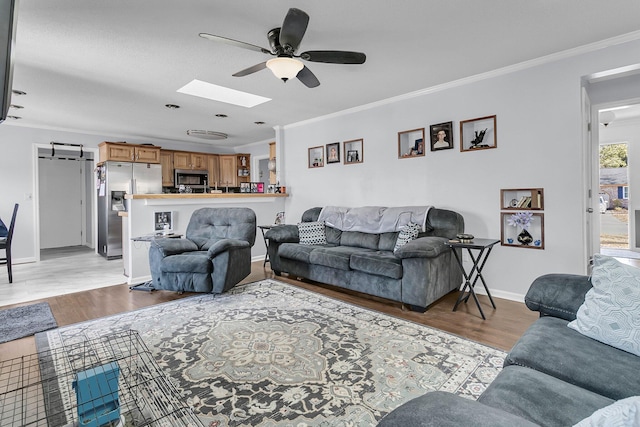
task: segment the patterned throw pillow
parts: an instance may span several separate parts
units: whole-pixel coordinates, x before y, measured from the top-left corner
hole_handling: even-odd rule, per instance
[[[303,245],[322,245],[327,243],[325,232],[325,226],[324,222],[302,222],[297,224],[298,229],[299,233],[299,243]]]
[[[574,425],[574,427],[612,426],[621,427],[636,427],[640,425],[640,396],[634,396],[617,401],[610,405],[600,409],[595,412],[589,417]]]
[[[585,295],[585,302],[580,306],[575,320],[569,323],[568,326],[586,336],[630,353],[640,356],[640,308],[638,304],[640,300],[640,269],[621,263],[613,258],[597,254],[594,257],[594,264],[591,281],[593,286]]]
[[[409,223],[402,227],[398,235],[394,249],[394,253],[400,248],[409,242],[417,238],[421,229],[420,225],[413,223]]]

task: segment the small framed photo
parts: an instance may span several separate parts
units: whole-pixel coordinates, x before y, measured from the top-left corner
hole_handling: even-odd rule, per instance
[[[318,146],[316,147],[312,147],[308,149],[308,167],[313,168],[324,167],[324,146]]]
[[[442,150],[451,149],[454,147],[453,140],[453,122],[444,122],[446,123],[435,124],[430,126],[430,131],[431,151],[435,151]]]
[[[251,183],[249,182],[241,182],[240,185],[240,193],[250,193],[251,191]]]
[[[496,116],[495,115],[462,121],[460,123],[460,152],[473,151],[495,148],[497,147],[496,128]]]
[[[327,164],[334,163],[340,163],[340,144],[341,143],[337,142],[335,143],[327,144],[326,147],[326,156],[327,160],[326,162]]]
[[[424,143],[425,137],[425,132],[424,128],[420,128],[401,132],[398,132],[398,158],[405,158],[421,156],[425,155]]]
[[[363,163],[363,139],[356,139],[356,140],[343,141],[344,155],[344,164],[352,164]]]
[[[160,233],[162,234],[166,234],[173,231],[174,211],[164,211],[162,212],[154,212],[154,230],[156,234]]]

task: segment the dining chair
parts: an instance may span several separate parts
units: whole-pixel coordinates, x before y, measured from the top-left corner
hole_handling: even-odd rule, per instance
[[[12,272],[11,249],[12,240],[19,204],[16,203],[14,206],[13,212],[7,236],[0,239],[0,250],[5,249],[5,257],[0,259],[0,265],[6,264],[8,272],[9,283],[12,283]]]

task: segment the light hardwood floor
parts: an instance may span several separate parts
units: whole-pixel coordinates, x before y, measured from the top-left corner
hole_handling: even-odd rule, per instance
[[[537,317],[536,313],[529,311],[523,303],[494,298],[498,309],[492,309],[487,297],[479,296],[487,319],[483,321],[473,301],[468,304],[461,304],[456,312],[451,311],[458,294],[454,292],[447,295],[435,303],[424,313],[418,313],[407,310],[399,303],[365,295],[331,286],[291,278],[284,275],[277,278],[268,267],[263,268],[262,262],[253,262],[251,274],[241,283],[247,283],[272,278],[312,291],[394,316],[447,331],[504,350],[509,350],[518,338]],[[128,285],[121,284],[42,298],[36,295],[28,302],[47,301],[50,305],[59,327],[67,325],[136,309],[193,295],[186,293],[181,295],[174,292],[162,291],[147,292],[130,291]],[[28,337],[0,345],[0,361],[36,352],[34,337]],[[70,262],[77,264],[73,259],[59,259],[58,263]],[[5,308],[27,304],[25,302],[1,306]],[[79,280],[72,275],[68,280],[73,281]],[[83,270],[83,265],[76,265],[76,269]]]

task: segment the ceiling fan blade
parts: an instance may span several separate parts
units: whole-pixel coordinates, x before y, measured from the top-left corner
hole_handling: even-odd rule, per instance
[[[262,70],[266,68],[266,61],[261,63],[260,63],[248,68],[235,73],[231,76],[238,77],[242,77]]]
[[[229,45],[263,53],[268,54],[272,54],[270,50],[248,43],[224,37],[210,34],[206,33],[200,33],[199,36],[206,39],[214,41],[223,43]]]
[[[292,50],[291,54],[297,49],[306,31],[310,17],[302,10],[295,8],[290,8],[285,18],[281,28],[279,37],[280,45],[286,48],[288,45]]]
[[[297,78],[305,85],[309,88],[319,87],[320,83],[316,76],[305,66],[297,75]]]
[[[298,55],[301,59],[313,62],[344,64],[363,64],[366,60],[366,55],[360,52],[340,51],[319,50],[317,51],[308,51]]]

